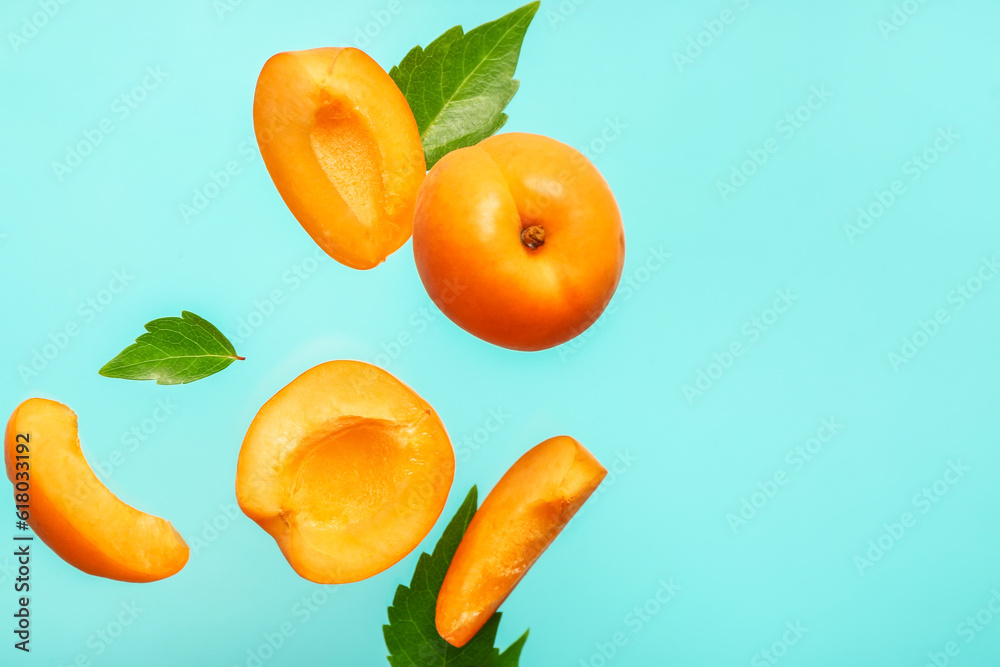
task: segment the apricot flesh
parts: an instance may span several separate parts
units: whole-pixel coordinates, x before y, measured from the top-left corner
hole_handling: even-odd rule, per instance
[[[455,459],[450,439],[434,409],[411,389],[379,367],[356,361],[329,361],[305,372],[273,396],[257,413],[242,444],[237,470],[236,493],[240,508],[274,538],[289,563],[302,577],[318,583],[348,583],[368,578],[390,567],[412,551],[433,527],[445,504],[454,475]]]
[[[27,482],[29,524],[37,536],[66,562],[89,574],[127,582],[151,582],[169,577],[181,570],[189,559],[189,547],[168,521],[142,512],[124,503],[101,483],[85,460],[78,437],[77,416],[67,406],[51,400],[32,398],[20,404],[9,419],[5,434],[5,457],[7,476],[15,486],[15,500]]]
[[[543,442],[530,450],[514,464],[492,490],[477,511],[461,541],[447,572],[436,603],[436,627],[443,638],[456,647],[464,646],[490,618],[605,477],[608,471],[578,442],[569,436],[557,436]]]
[[[373,60],[357,48],[316,48],[276,54],[266,62],[257,81],[253,110],[255,134],[266,167],[288,208],[317,244],[334,259],[353,268],[368,269],[378,265],[410,238],[416,195],[426,172],[424,155],[415,120],[405,98],[388,74]]]
[[[509,133],[489,137],[476,145],[450,152],[431,169],[418,194],[414,223],[413,250],[420,277],[432,300],[452,321],[475,336],[502,347],[526,351],[546,349],[565,342],[582,333],[601,315],[616,290],[624,263],[624,235],[620,213],[611,190],[595,167],[580,152],[551,138],[533,134]]]

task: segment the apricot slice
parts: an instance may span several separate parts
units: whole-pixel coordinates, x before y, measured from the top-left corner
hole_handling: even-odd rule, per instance
[[[77,416],[67,406],[51,400],[32,398],[20,404],[9,419],[5,434],[5,457],[7,476],[15,486],[15,503],[27,505],[28,523],[40,539],[66,562],[89,574],[127,582],[149,582],[164,579],[180,571],[189,559],[188,545],[168,521],[142,512],[124,503],[101,483],[85,460],[78,437]]]
[[[416,122],[403,94],[385,71],[361,50],[349,48],[326,48],[280,53],[267,60],[257,80],[253,109],[255,133],[264,163],[287,207],[318,245],[335,260],[357,269],[371,269],[406,242],[411,234],[415,198],[426,171],[424,155]]]
[[[499,346],[524,351],[547,349],[579,335],[600,317],[616,290],[624,263],[624,235],[620,213],[611,190],[595,167],[579,151],[548,137],[522,133],[505,133],[488,138],[473,146],[448,153],[431,170],[420,189],[415,212],[413,247],[418,272],[432,300],[453,322],[474,335]]]
[[[295,572],[316,583],[346,583],[362,580],[389,568],[413,550],[433,527],[445,504],[454,475],[455,458],[450,439],[433,408],[408,387],[381,368],[357,361],[329,361],[305,372],[273,396],[257,413],[242,444],[237,468],[236,493],[240,508],[274,538]]]
[[[579,442],[568,436],[557,436],[543,442],[530,450],[511,467],[486,498],[474,516],[458,547],[444,579],[436,605],[436,627],[443,638],[456,647],[464,646],[488,620],[510,594],[531,567],[607,475],[607,471]]]

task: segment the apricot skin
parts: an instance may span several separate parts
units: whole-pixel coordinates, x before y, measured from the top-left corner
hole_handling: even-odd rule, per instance
[[[26,436],[28,446],[29,524],[39,538],[66,562],[89,574],[127,582],[151,582],[172,576],[183,568],[189,557],[189,547],[169,522],[130,507],[112,494],[99,480],[84,459],[77,435],[77,417],[69,408],[54,401],[35,398],[23,402],[12,414],[5,431],[5,459],[8,478],[15,484],[20,481],[17,455],[18,434]]]
[[[272,536],[295,572],[316,583],[347,583],[362,580],[389,568],[413,550],[433,527],[445,504],[454,474],[455,456],[445,429],[431,406],[407,386],[382,369],[357,361],[330,361],[306,371],[272,397],[257,413],[242,444],[237,470],[236,493],[241,510]]]
[[[415,120],[405,98],[385,71],[362,51],[348,47],[277,53],[266,62],[257,81],[253,111],[255,133],[264,163],[276,187],[292,214],[320,247],[335,260],[353,268],[368,269],[378,265],[410,238],[416,195],[426,171],[424,155]]]
[[[464,646],[489,619],[606,476],[607,470],[579,443],[569,436],[557,436],[541,443],[522,456],[503,476],[478,509],[461,541],[447,572],[436,605],[436,627],[443,638],[456,647]]]
[[[419,274],[432,300],[452,321],[475,336],[502,347],[526,351],[546,349],[575,338],[597,320],[613,296],[624,266],[624,235],[620,213],[610,188],[593,165],[580,152],[555,140],[534,134],[510,133],[489,137],[475,146],[454,151],[442,158],[428,174],[417,197],[412,245]],[[522,240],[522,232],[531,227],[544,228],[544,243],[533,249]]]

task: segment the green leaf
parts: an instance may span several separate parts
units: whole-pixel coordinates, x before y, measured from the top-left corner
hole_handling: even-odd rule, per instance
[[[440,637],[435,626],[435,613],[437,597],[454,554],[477,508],[477,490],[474,486],[443,533],[432,554],[423,553],[419,558],[409,587],[400,585],[388,610],[389,624],[382,627],[389,654],[388,661],[394,667],[517,667],[520,654],[527,637],[527,631],[502,654],[493,646],[502,614],[495,613],[479,632],[462,648],[453,647]]]
[[[155,380],[161,385],[186,383],[198,380],[223,370],[235,360],[242,360],[228,339],[212,324],[191,312],[183,311],[181,317],[169,317],[153,320],[145,325],[146,333],[139,336],[134,343],[125,349],[99,370],[101,376],[134,380]]]
[[[518,81],[513,78],[525,33],[540,4],[536,0],[494,21],[482,25],[464,34],[461,25],[450,29],[424,48],[416,46],[389,73],[408,101],[417,123],[423,146],[428,170],[449,151],[473,145],[497,132],[506,122],[508,116],[502,112],[518,90]]]
[[[494,667],[518,667],[521,652],[528,638],[529,632],[527,629],[524,634],[509,647],[501,653]]]

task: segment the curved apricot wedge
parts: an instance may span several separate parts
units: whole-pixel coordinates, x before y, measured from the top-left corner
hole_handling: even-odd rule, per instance
[[[100,482],[84,458],[78,437],[77,416],[67,406],[51,400],[32,398],[18,405],[8,422],[5,434],[5,457],[7,476],[14,485],[16,502],[27,500],[28,522],[38,537],[66,562],[89,574],[127,582],[151,582],[169,577],[181,570],[189,559],[189,547],[168,521],[139,511],[120,500]]]
[[[347,583],[362,580],[389,568],[413,550],[430,531],[444,507],[454,475],[455,459],[450,439],[433,408],[408,387],[381,368],[357,361],[329,361],[305,372],[273,396],[257,413],[242,444],[237,468],[236,493],[241,510],[274,538],[289,563],[301,576],[319,584]]]
[[[436,627],[443,639],[457,647],[464,646],[490,618],[605,477],[608,471],[578,442],[567,435],[548,439],[531,449],[512,466],[488,495],[472,519],[458,547],[444,579],[436,604]]]
[[[427,169],[417,125],[406,99],[390,77],[377,63],[360,50],[348,47],[315,49],[280,53],[267,60],[258,78],[253,105],[254,129],[262,157],[276,187],[292,214],[320,247],[336,261],[357,269],[372,269],[406,242],[411,235],[415,199]]]

